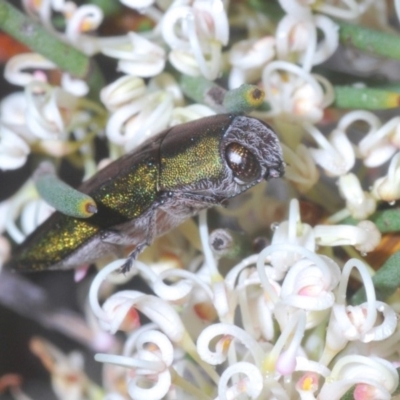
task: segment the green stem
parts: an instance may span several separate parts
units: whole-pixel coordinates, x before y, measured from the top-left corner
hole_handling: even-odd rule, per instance
[[[42,55],[51,61],[64,71],[76,78],[83,79],[89,84],[90,91],[89,96],[94,99],[98,99],[99,92],[104,85],[104,79],[97,65],[88,57],[79,51],[48,32],[45,28],[35,21],[4,0],[0,0],[0,29],[4,31],[17,40],[27,46],[32,50]]]
[[[336,21],[340,28],[339,33],[340,41],[346,45],[351,45],[361,50],[377,56],[385,57],[393,59],[400,60],[400,35],[392,34],[376,30],[351,24],[341,21]]]
[[[359,108],[372,110],[387,109],[399,107],[400,103],[400,95],[397,93],[380,89],[370,88],[358,88],[350,86],[334,86],[335,94],[335,107],[342,108],[359,109]]]

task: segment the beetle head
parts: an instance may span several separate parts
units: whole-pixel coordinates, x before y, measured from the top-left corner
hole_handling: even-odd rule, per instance
[[[284,165],[281,147],[277,135],[268,124],[252,117],[242,116],[235,116],[225,134],[221,144],[221,154],[226,163],[227,167],[231,172],[235,182],[244,189],[257,183],[264,179],[276,178],[284,175]]]

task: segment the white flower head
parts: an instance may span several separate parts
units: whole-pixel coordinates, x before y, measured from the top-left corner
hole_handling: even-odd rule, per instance
[[[328,106],[333,100],[333,89],[330,83],[326,79],[321,76],[311,74],[299,67],[286,61],[272,61],[263,70],[262,80],[266,95],[266,101],[270,102],[271,110],[267,114],[272,116],[283,115],[290,120],[316,122],[322,119],[324,108]]]
[[[163,17],[161,29],[164,40],[170,46],[171,50],[169,57],[170,62],[180,71],[186,74],[197,76],[201,74],[210,80],[216,79],[219,75],[222,61],[221,56],[221,52],[222,46],[227,44],[228,41],[229,29],[227,17],[222,0],[194,0],[192,7],[184,3],[176,2],[170,7]]]

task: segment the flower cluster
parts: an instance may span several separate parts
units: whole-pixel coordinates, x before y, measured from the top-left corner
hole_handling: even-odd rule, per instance
[[[85,180],[111,161],[131,151],[153,135],[169,127],[215,114],[219,110],[188,100],[181,77],[211,80],[220,79],[230,91],[244,84],[254,84],[265,93],[265,104],[251,113],[275,126],[280,136],[286,168],[285,178],[279,183],[259,185],[218,213],[218,222],[232,221],[245,232],[246,241],[222,230],[243,251],[230,257],[229,250],[216,252],[211,240],[205,211],[200,214],[198,226],[191,220],[157,241],[136,260],[127,275],[116,273],[126,260],[101,259],[96,264],[99,269],[88,294],[88,324],[97,331],[93,319],[108,333],[123,332],[117,346],[111,342],[94,358],[104,364],[102,388],[89,381],[79,354],[65,355],[50,344],[35,338],[31,346],[51,374],[53,388],[60,399],[78,398],[89,399],[101,395],[108,399],[208,399],[335,400],[351,394],[355,400],[388,399],[399,389],[400,333],[396,312],[400,312],[400,299],[396,289],[382,294],[378,289],[374,271],[387,260],[381,258],[378,265],[369,265],[367,254],[383,247],[386,237],[390,221],[377,215],[400,199],[400,117],[361,109],[346,111],[340,109],[335,80],[324,68],[338,55],[353,73],[366,73],[370,55],[339,47],[342,22],[347,20],[389,31],[393,29],[381,12],[388,6],[384,0],[280,0],[276,2],[230,2],[226,0],[121,0],[125,12],[138,11],[150,21],[151,29],[144,32],[130,31],[124,35],[107,37],[95,33],[107,17],[97,5],[60,0],[22,0],[27,14],[46,28],[49,34],[89,56],[97,54],[115,61],[118,78],[98,88],[98,99],[94,98],[91,80],[58,71],[58,64],[37,53],[17,54],[5,66],[5,80],[24,89],[3,98],[0,103],[0,170],[13,170],[25,165],[29,156],[44,155],[59,159],[68,158],[83,169]],[[54,211],[39,197],[32,181],[27,181],[14,196],[0,202],[0,268],[11,255],[10,239],[19,244]],[[118,289],[138,275],[152,291]],[[98,163],[94,138],[107,142],[109,154]],[[262,249],[247,244],[259,233],[271,239],[261,238]],[[400,104],[399,96],[392,93],[380,103]],[[365,288],[353,297],[355,285]],[[400,1],[393,2],[398,14]]]

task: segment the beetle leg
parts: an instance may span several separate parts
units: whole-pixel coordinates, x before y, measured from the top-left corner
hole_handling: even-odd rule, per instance
[[[149,215],[145,223],[147,227],[146,234],[146,239],[142,242],[137,244],[134,250],[129,254],[125,263],[120,267],[119,272],[126,274],[125,273],[129,272],[134,262],[141,252],[152,243],[153,240],[156,235],[156,214],[155,209],[157,209],[160,205],[164,203],[164,200],[158,201],[154,203],[148,215]]]
[[[108,229],[100,232],[100,240],[103,242],[115,244],[119,244],[121,241],[122,236],[120,232],[118,230]]]
[[[174,192],[174,198],[175,196],[180,199],[184,199],[194,203],[199,204],[204,203],[205,207],[210,207],[216,205],[218,205],[223,206],[226,199],[221,197],[213,196],[209,196],[191,192]]]

